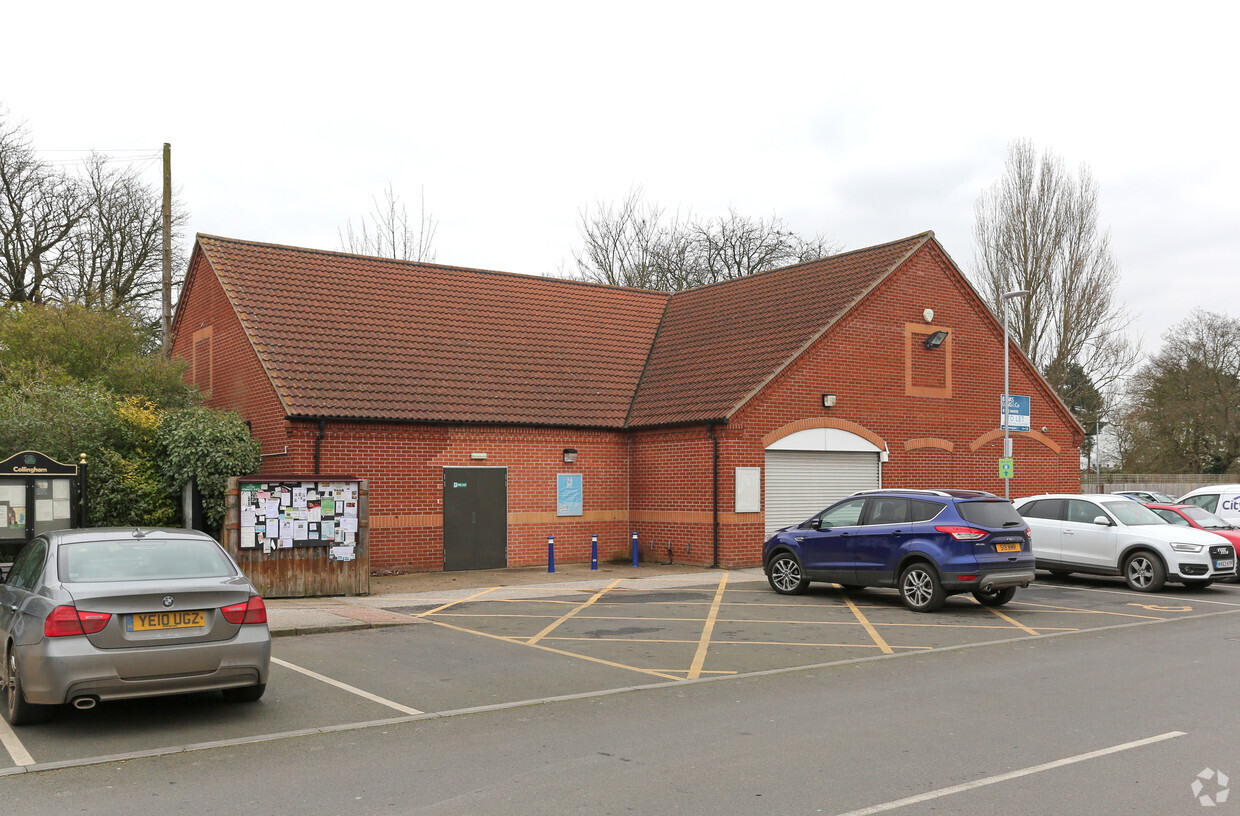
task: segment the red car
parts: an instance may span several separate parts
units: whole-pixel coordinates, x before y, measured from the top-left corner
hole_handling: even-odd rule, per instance
[[[1226,520],[1195,505],[1149,503],[1145,505],[1171,524],[1194,527],[1223,536],[1240,551],[1240,528],[1233,526]]]

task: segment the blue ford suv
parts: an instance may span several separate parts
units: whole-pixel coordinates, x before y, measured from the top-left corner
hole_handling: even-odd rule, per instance
[[[861,492],[837,502],[800,525],[779,530],[763,547],[763,563],[770,585],[778,594],[801,594],[812,581],[834,582],[846,589],[874,586],[897,588],[906,607],[917,612],[933,612],[942,606],[949,595],[970,592],[980,603],[997,608],[1011,600],[1017,587],[1025,587],[1034,580],[1034,558],[1031,551],[1029,526],[1006,499],[984,491],[887,489]]]

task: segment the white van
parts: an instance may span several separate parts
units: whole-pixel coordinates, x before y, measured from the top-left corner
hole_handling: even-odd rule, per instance
[[[1191,491],[1178,499],[1177,503],[1194,505],[1198,506],[1223,518],[1235,526],[1240,526],[1240,484],[1221,484],[1202,487]]]

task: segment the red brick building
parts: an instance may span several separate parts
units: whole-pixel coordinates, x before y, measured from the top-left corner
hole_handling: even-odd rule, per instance
[[[601,559],[629,553],[630,533],[637,532],[644,557],[725,566],[755,565],[769,530],[802,520],[840,496],[871,487],[969,487],[1004,492],[997,465],[1002,453],[1003,329],[930,232],[897,241],[676,294],[198,236],[174,325],[174,354],[190,362],[188,377],[209,395],[209,405],[239,411],[262,444],[264,473],[349,473],[369,480],[371,567],[399,570],[463,569],[543,563],[549,534],[555,536],[558,560],[587,560],[596,533]],[[1030,396],[1031,430],[1011,433],[1016,464],[1011,495],[1077,489],[1082,428],[1016,347],[1011,348],[1011,393]],[[924,342],[937,331],[948,334],[935,349]]]

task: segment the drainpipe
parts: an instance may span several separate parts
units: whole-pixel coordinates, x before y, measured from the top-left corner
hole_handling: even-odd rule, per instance
[[[319,427],[319,433],[315,440],[314,465],[314,474],[319,476],[320,472],[321,442],[325,438],[326,424],[325,418],[318,421]]]
[[[708,423],[708,433],[712,443],[712,534],[713,556],[712,568],[719,568],[719,445],[718,438],[715,433],[715,423]]]

